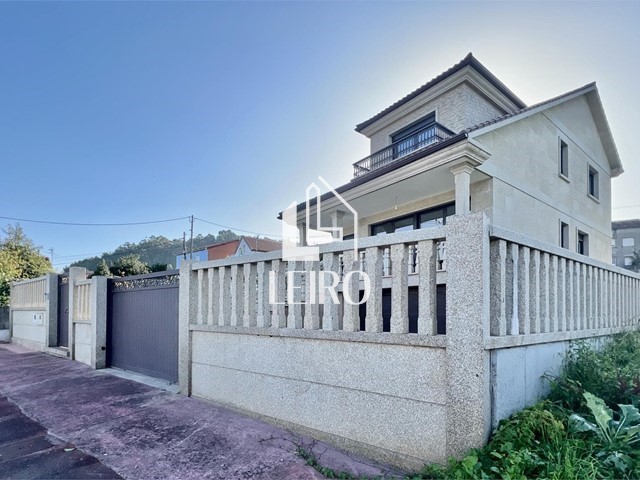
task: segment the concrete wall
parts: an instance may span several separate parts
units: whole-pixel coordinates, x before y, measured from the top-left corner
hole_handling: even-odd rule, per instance
[[[445,349],[395,344],[360,343],[306,338],[289,338],[194,331],[192,338],[192,394],[272,419],[352,449],[397,463],[399,458],[419,466],[426,460],[440,463],[446,459],[446,400]]]
[[[547,343],[510,348],[491,350],[492,422],[492,427],[496,427],[499,421],[522,409],[535,403],[549,393],[549,383],[542,378],[547,373],[553,375],[558,373],[562,365],[563,356],[571,342],[562,340],[561,342]]]
[[[39,310],[12,310],[12,342],[37,350],[43,350],[47,347],[48,331],[48,327],[46,319],[46,312],[44,308]]]
[[[633,258],[634,251],[640,251],[640,228],[621,228],[613,231],[613,237],[615,241],[615,244],[612,249],[612,263],[622,268],[632,269],[631,265],[625,265],[625,257]],[[623,246],[623,240],[627,238],[634,238],[633,246]]]
[[[576,252],[577,230],[589,234],[589,256],[607,263],[611,263],[611,202],[610,169],[586,100],[580,97],[562,105],[479,136],[478,141],[491,152],[491,157],[479,169],[493,176],[493,223],[547,243],[559,245],[559,221],[569,224],[569,244],[572,251]],[[559,176],[559,142],[561,138],[569,145],[569,181]],[[594,166],[599,172],[600,188],[599,199],[595,200],[587,194],[588,165]]]
[[[89,322],[84,323],[78,322],[74,322],[74,333],[73,337],[74,345],[74,360],[92,366],[92,357],[94,346],[93,334],[92,329],[92,324]]]

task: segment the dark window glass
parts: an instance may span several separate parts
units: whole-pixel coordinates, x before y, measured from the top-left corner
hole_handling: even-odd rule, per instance
[[[561,141],[560,148],[560,173],[564,176],[568,178],[569,174],[569,158],[568,145],[563,141]]]

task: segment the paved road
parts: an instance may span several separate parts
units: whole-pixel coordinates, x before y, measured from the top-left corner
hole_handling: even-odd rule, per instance
[[[41,425],[24,415],[17,406],[4,397],[0,397],[0,478],[59,479],[117,479],[122,478],[94,457],[78,450],[75,446],[48,435],[46,431]]]
[[[70,479],[76,467],[79,477],[84,467],[96,478],[113,478],[114,472],[128,479],[178,478],[243,479],[317,479],[322,477],[296,454],[299,445],[314,452],[322,464],[338,471],[347,471],[355,475],[386,476],[392,473],[384,467],[344,453],[308,438],[298,436],[279,428],[206,402],[174,394],[88,368],[80,363],[28,351],[14,345],[0,345],[0,394],[10,400],[0,404],[0,417],[16,421],[33,430],[33,444],[24,448],[42,452],[32,457],[34,466],[47,461],[58,469],[66,470]],[[30,473],[29,455],[25,449],[22,462],[0,457],[0,477],[37,478]],[[44,436],[45,429],[62,442],[73,444],[76,450],[64,452],[65,445],[54,445]],[[12,402],[32,419],[20,416]]]

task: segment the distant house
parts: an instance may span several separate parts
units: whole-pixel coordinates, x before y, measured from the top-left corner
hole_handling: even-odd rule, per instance
[[[615,221],[612,222],[612,263],[617,266],[623,268],[632,269],[632,264],[634,251],[640,251],[640,219],[629,219],[631,220]]]
[[[207,261],[208,257],[208,253],[207,250],[202,250],[200,251],[194,251],[192,255],[193,261],[196,262]],[[185,260],[184,254],[179,254],[181,255],[176,256],[176,268],[179,268],[181,263]],[[186,259],[189,260],[192,254],[188,253],[186,255]]]
[[[208,256],[207,257],[208,260],[216,260],[234,256],[246,255],[253,253],[268,252],[282,249],[281,242],[265,238],[261,238],[245,236],[241,236],[240,238],[225,242],[218,243],[207,247]]]

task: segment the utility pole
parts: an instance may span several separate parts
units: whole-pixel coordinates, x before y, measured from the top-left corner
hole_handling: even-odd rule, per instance
[[[190,220],[190,225],[191,223],[190,230],[190,260],[193,260],[193,239],[194,221],[194,217],[195,216],[191,215]]]
[[[186,252],[186,232],[183,232],[183,240],[182,244],[183,250],[183,258],[185,261],[187,257]]]

